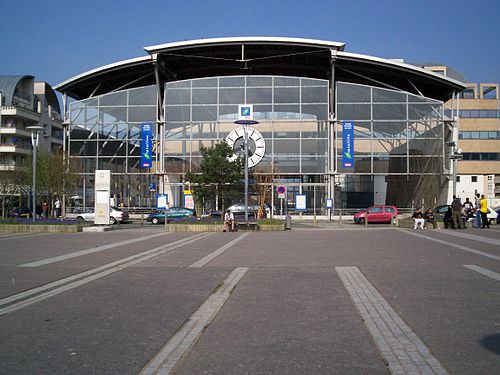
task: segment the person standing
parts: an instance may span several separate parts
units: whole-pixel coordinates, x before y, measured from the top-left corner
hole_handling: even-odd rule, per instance
[[[55,214],[55,218],[59,218],[59,217],[61,213],[61,203],[59,199],[60,198],[56,198],[56,200],[54,204]]]
[[[475,219],[474,223],[476,228],[480,228],[481,226],[481,220],[482,222],[480,211],[480,195],[478,192],[475,197]]]
[[[42,205],[42,215],[44,219],[47,219],[48,217],[48,205],[46,201],[44,201]]]
[[[451,204],[452,212],[452,218],[453,224],[455,229],[460,228],[458,229],[463,229],[464,225],[462,217],[462,205],[460,199],[455,195],[453,195],[453,200]]]
[[[484,194],[481,195],[480,204],[480,213],[482,221],[482,229],[485,229],[486,226],[489,230],[490,228],[487,216],[488,208],[488,203],[486,198]]]

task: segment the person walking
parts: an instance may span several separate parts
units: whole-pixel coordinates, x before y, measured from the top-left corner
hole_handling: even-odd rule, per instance
[[[452,219],[454,227],[454,229],[464,229],[464,225],[462,215],[462,205],[460,199],[455,195],[453,195],[453,200],[451,204],[452,212]]]
[[[485,229],[486,226],[489,230],[490,228],[487,215],[488,209],[488,203],[486,198],[484,194],[481,195],[480,204],[480,213],[482,221],[482,229]]]

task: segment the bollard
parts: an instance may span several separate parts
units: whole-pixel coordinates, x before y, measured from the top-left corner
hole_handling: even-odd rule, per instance
[[[144,215],[145,214],[141,213],[141,226],[145,225],[144,224]]]
[[[342,209],[340,209],[339,212],[339,225],[341,228],[342,224]]]
[[[291,217],[288,213],[286,216],[285,226],[285,230],[291,230]]]

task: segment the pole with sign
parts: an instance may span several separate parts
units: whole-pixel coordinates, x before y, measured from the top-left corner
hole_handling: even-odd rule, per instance
[[[280,214],[282,220],[283,218],[283,200],[286,196],[286,187],[284,186],[278,186],[277,189],[278,197],[280,200]]]
[[[243,125],[244,131],[244,147],[245,165],[244,169],[245,189],[245,222],[248,222],[248,126],[257,124],[259,122],[253,120],[253,105],[245,104],[239,104],[238,107],[238,120],[234,122],[237,124]]]

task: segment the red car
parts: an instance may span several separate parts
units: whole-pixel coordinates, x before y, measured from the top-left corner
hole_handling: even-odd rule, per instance
[[[376,205],[370,207],[364,211],[358,213],[354,215],[354,219],[355,223],[364,224],[366,219],[368,223],[391,223],[393,218],[398,214],[397,207],[393,206],[381,205]]]

